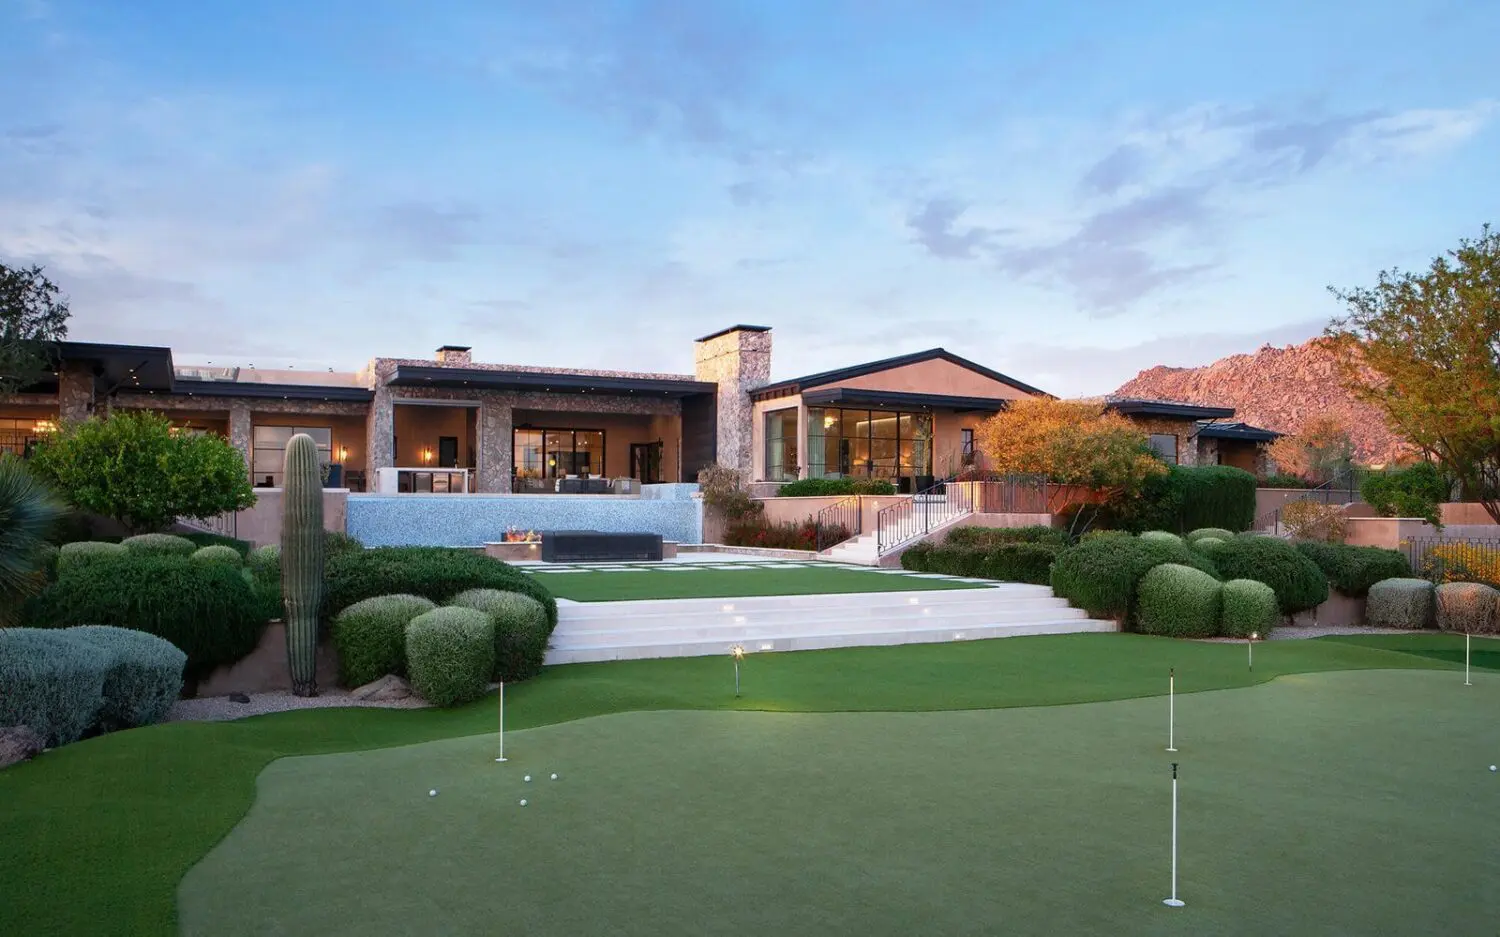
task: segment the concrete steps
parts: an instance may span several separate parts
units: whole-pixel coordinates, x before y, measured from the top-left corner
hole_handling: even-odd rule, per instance
[[[559,622],[546,658],[548,664],[724,654],[736,643],[754,652],[968,640],[998,637],[1116,630],[1113,622],[1091,620],[1040,585],[1001,584],[988,589],[711,599],[658,600],[602,603],[559,603]]]

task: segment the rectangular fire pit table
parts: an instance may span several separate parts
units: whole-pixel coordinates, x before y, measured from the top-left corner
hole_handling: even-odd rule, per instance
[[[663,539],[659,534],[641,533],[610,533],[595,531],[552,531],[542,533],[541,559],[545,562],[570,562],[652,560],[658,561],[663,558]]]

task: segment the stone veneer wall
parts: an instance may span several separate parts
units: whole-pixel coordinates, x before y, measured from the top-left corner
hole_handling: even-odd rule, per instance
[[[702,501],[692,498],[643,498],[594,496],[538,495],[400,495],[350,495],[347,504],[346,531],[369,547],[406,545],[468,547],[499,541],[509,527],[540,531],[557,530],[590,530],[607,532],[660,534],[664,539],[682,543],[701,543],[703,528]]]
[[[95,383],[93,373],[87,366],[78,364],[66,364],[59,376],[58,404],[60,421],[65,423],[80,422],[87,419],[93,412],[95,407]]]
[[[749,391],[770,382],[772,340],[770,331],[735,330],[697,344],[695,351],[695,374],[697,380],[717,383],[717,463],[737,469],[747,480],[753,475],[753,407]]]

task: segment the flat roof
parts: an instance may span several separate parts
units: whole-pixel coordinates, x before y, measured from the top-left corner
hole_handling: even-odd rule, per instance
[[[63,363],[91,363],[94,367],[96,391],[106,394],[119,390],[171,390],[174,378],[171,348],[166,347],[67,341],[57,343],[57,354]]]
[[[373,392],[367,388],[341,385],[340,386],[186,379],[178,377],[172,394],[178,396],[199,396],[320,401],[370,402],[373,398]]]
[[[1123,415],[1159,416],[1173,418],[1200,420],[1226,418],[1234,415],[1235,409],[1231,407],[1217,407],[1176,401],[1136,398],[1116,398],[1106,400],[1105,407]]]
[[[758,333],[771,331],[771,327],[765,326],[742,324],[736,324],[701,337],[694,341],[700,343],[737,331],[753,332]]]
[[[782,391],[805,391],[811,388],[932,360],[943,360],[1030,394],[1049,396],[1046,392],[938,347],[917,352],[772,383],[751,390],[752,397],[770,396]]]
[[[1283,434],[1273,430],[1257,427],[1241,422],[1230,423],[1200,423],[1197,435],[1206,438],[1268,442],[1280,438]]]
[[[676,397],[716,393],[716,383],[680,379],[610,376],[557,372],[445,367],[398,364],[388,386],[409,386],[565,393],[592,393]]]
[[[802,394],[803,401],[810,406],[817,405],[854,406],[898,410],[925,410],[946,409],[961,412],[997,412],[1006,408],[1010,402],[1007,398],[978,397],[904,392],[892,392],[854,388],[832,388],[830,389],[809,391]]]

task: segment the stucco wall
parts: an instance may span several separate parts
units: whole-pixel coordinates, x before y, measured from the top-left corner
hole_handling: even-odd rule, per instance
[[[1492,526],[1496,523],[1479,503],[1448,503],[1440,506],[1440,518],[1445,525],[1465,525]],[[1500,537],[1500,529],[1491,535]]]
[[[257,504],[236,514],[236,536],[257,546],[280,542],[282,509],[284,492],[279,487],[255,490]],[[324,528],[329,531],[344,532],[346,525],[346,506],[349,493],[346,489],[325,489],[323,493]]]
[[[685,543],[702,543],[701,501],[692,498],[671,500],[605,496],[527,495],[355,495],[349,498],[347,531],[368,546],[416,545],[470,547],[500,540],[509,526],[540,531],[571,530],[656,533],[669,540]]]
[[[934,359],[841,380],[820,386],[816,389],[846,388],[959,396],[1021,399],[1031,395],[1011,385],[992,379],[946,360]]]

